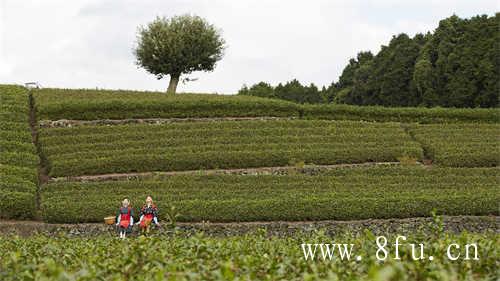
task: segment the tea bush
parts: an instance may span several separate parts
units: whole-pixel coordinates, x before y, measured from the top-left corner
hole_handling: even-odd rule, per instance
[[[433,124],[427,125],[416,126],[409,130],[422,145],[428,157],[432,159],[435,164],[446,166],[463,167],[480,167],[497,166],[500,162],[500,124]]]
[[[262,116],[291,117],[299,115],[299,105],[289,102],[278,100],[269,100],[264,98],[254,97],[232,96],[201,94],[178,94],[174,96],[153,92],[94,90],[57,89],[43,89],[34,91],[38,116],[40,120],[74,119],[79,120],[110,119],[145,118],[175,118],[198,117],[253,117]]]
[[[31,131],[29,125],[29,97],[26,89],[20,86],[6,85],[0,85],[0,199],[0,218],[32,218],[35,213],[35,202],[37,187],[37,167],[39,159],[32,141]]]
[[[41,134],[42,149],[51,167],[50,175],[56,177],[78,175],[141,171],[167,171],[224,168],[239,168],[277,166],[284,166],[300,161],[317,164],[355,163],[374,161],[395,161],[402,156],[409,156],[419,160],[422,156],[422,151],[418,144],[411,139],[397,123],[380,123],[337,121],[272,120],[274,121],[240,121],[175,123],[154,125],[84,126],[86,127],[44,129]]]
[[[390,108],[378,106],[357,106],[333,104],[319,105],[303,105],[276,99],[271,99],[240,95],[179,94],[171,96],[156,92],[146,92],[115,90],[42,89],[35,91],[37,109],[40,120],[54,120],[65,119],[86,120],[109,119],[148,118],[220,117],[260,117],[264,116],[285,117],[299,117],[307,119],[356,120],[391,122],[447,123],[454,122],[478,122],[497,123],[500,119],[500,109],[476,109],[424,108]]]
[[[486,123],[498,123],[500,120],[500,109],[496,108],[485,109],[453,108],[447,108],[403,107],[361,106],[338,104],[319,104],[315,105],[303,105],[303,118],[310,119],[347,120],[359,120],[372,121],[389,122],[446,123],[459,123],[463,122]]]
[[[283,175],[257,175],[173,176],[165,179],[92,182],[58,182],[44,185],[41,206],[44,220],[51,222],[69,223],[84,222],[101,222],[104,216],[114,215],[124,197],[131,199],[133,207],[140,207],[146,195],[152,195],[160,209],[160,217],[166,220],[166,213],[161,211],[173,205],[179,212],[179,221],[251,221],[300,220],[349,220],[375,218],[398,218],[428,216],[433,209],[448,215],[498,215],[498,203],[500,199],[500,192],[498,188],[498,168],[439,168],[429,169],[418,166],[401,167],[384,167],[337,169],[313,176],[301,174]]]
[[[430,235],[420,232],[413,233],[399,250],[400,260],[396,260],[392,249],[387,260],[381,262],[376,259],[376,236],[369,232],[360,235],[346,234],[330,236],[321,231],[282,237],[273,236],[269,237],[261,231],[251,234],[227,237],[210,237],[199,234],[187,237],[181,234],[166,236],[129,238],[125,241],[107,236],[88,238],[79,238],[35,236],[26,238],[14,237],[0,237],[0,250],[2,254],[0,261],[0,279],[7,281],[12,280],[213,280],[381,280],[395,281],[416,280],[496,280],[498,263],[496,252],[499,246],[499,234],[477,234],[471,233]],[[336,251],[334,259],[325,261],[318,259],[305,261],[301,247],[301,243],[339,243],[354,244],[350,260],[340,258]],[[446,256],[447,246],[453,243],[459,243],[462,248],[468,243],[477,243],[479,260],[451,260]],[[407,243],[423,243],[425,247],[425,260],[413,260],[410,248]],[[387,233],[388,241],[394,241],[396,233]],[[353,259],[358,255],[362,257],[361,262]],[[435,257],[432,261],[427,260],[429,256]]]

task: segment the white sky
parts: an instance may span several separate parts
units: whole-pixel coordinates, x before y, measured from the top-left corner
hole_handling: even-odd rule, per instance
[[[165,90],[168,84],[168,77],[160,80],[136,66],[132,51],[135,42],[137,27],[146,24],[158,16],[170,16],[188,13],[202,16],[222,30],[228,46],[225,56],[213,72],[192,74],[188,76],[199,80],[179,85],[178,91],[234,94],[245,83],[249,85],[261,81],[275,84],[297,78],[304,84],[314,83],[319,86],[327,85],[337,79],[348,60],[362,50],[378,51],[381,44],[387,44],[392,35],[404,32],[412,36],[416,33],[430,31],[437,27],[439,20],[455,14],[461,17],[469,17],[479,14],[493,15],[500,7],[500,1],[490,0],[427,0],[409,1],[387,0],[374,1],[348,0],[329,1],[325,0],[253,0],[134,0],[0,0],[0,83],[22,83],[37,80],[45,87],[130,89],[145,90]]]

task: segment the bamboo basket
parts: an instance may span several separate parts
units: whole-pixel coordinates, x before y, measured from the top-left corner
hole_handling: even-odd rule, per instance
[[[104,218],[104,223],[108,225],[111,225],[115,223],[115,217],[113,216],[109,216]]]

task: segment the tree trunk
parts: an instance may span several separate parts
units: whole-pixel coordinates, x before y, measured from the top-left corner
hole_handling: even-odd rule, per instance
[[[167,90],[167,94],[175,95],[174,94],[176,93],[176,89],[178,84],[180,75],[178,74],[172,74],[170,80],[169,85]]]

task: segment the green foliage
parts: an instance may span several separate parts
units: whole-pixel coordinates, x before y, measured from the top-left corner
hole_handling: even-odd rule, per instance
[[[335,100],[340,103],[363,105],[406,106],[414,106],[419,105],[418,98],[414,86],[412,82],[415,62],[426,39],[423,35],[417,34],[414,38],[410,38],[405,34],[401,34],[393,37],[388,46],[382,46],[381,50],[376,56],[372,56],[371,53],[359,53],[357,60],[351,59],[348,66],[345,68],[336,86],[339,97]]]
[[[0,190],[5,191],[17,191],[22,192],[35,193],[37,188],[36,189],[36,184],[32,181],[21,178],[16,175],[2,175],[2,180],[0,183]]]
[[[260,82],[258,83],[253,85],[249,88],[245,85],[239,90],[238,95],[246,95],[262,97],[271,98],[276,98],[274,91],[274,88],[269,84],[265,82]]]
[[[461,19],[455,16],[442,20],[434,33],[425,35],[417,34],[413,39],[404,34],[393,37],[388,46],[382,46],[381,51],[372,59],[366,55],[364,60],[359,57],[365,54],[360,52],[357,60],[351,58],[335,86],[335,96],[340,96],[333,100],[339,103],[362,105],[450,107],[494,107],[498,105],[499,73],[500,54],[497,43],[500,39],[499,25],[500,13],[493,17],[483,16],[477,16],[470,19]]]
[[[289,117],[296,118],[300,116],[310,119],[352,120],[436,123],[461,122],[483,122],[494,123],[499,122],[500,109],[451,109],[435,108],[431,109],[423,108],[391,108],[376,106],[355,106],[330,104],[316,105],[307,104],[303,105],[276,99],[267,99],[245,95],[228,96],[220,95],[184,94],[173,96],[167,96],[159,93],[147,92],[100,90],[50,89],[34,90],[38,119],[43,120],[58,120],[63,119],[86,120],[110,119],[147,118],[184,118],[191,117],[195,118],[214,117]],[[27,126],[27,118],[24,114],[19,122]],[[341,97],[342,90],[335,98]]]
[[[37,172],[36,168],[39,160],[34,146],[32,143],[32,139],[28,121],[29,117],[28,95],[25,88],[19,86],[7,85],[0,85],[0,218],[13,219],[11,218],[24,219],[33,218],[35,214],[35,196],[37,189],[36,185],[38,181]]]
[[[224,42],[219,31],[205,20],[197,16],[184,15],[182,16],[176,16],[168,19],[158,17],[146,27],[140,27],[137,40],[138,44],[134,52],[137,59],[137,64],[156,76],[159,79],[166,75],[171,75],[171,86],[169,86],[169,91],[173,90],[173,94],[180,75],[190,73],[194,71],[211,71],[214,69],[216,62],[222,58],[224,49]],[[175,80],[175,87],[170,88]]]
[[[427,156],[432,159],[435,164],[446,166],[465,167],[477,167],[498,166],[500,163],[500,153],[499,140],[500,124],[462,124],[458,125],[454,124],[442,125],[433,124],[429,125],[416,126],[410,129],[414,136],[422,145]]]
[[[145,92],[98,90],[41,89],[34,92],[36,102],[38,119],[50,120],[69,119],[82,120],[105,119],[150,118],[179,118],[194,117],[198,118],[209,117],[257,117],[261,116],[292,117],[299,115],[299,105],[290,102],[246,96],[233,96],[198,94],[183,94],[172,96],[163,95],[159,93]]]
[[[365,52],[358,52],[356,59],[350,59],[348,65],[344,69],[342,73],[336,86],[340,88],[344,88],[352,86],[356,83],[355,78],[356,73],[360,67],[360,66],[369,64],[373,59],[373,54],[369,51]]]
[[[442,20],[434,33],[418,34],[411,38],[404,33],[392,37],[387,46],[381,46],[381,50],[374,56],[371,52],[359,52],[356,58],[351,58],[337,81],[319,91],[312,83],[310,87],[304,87],[296,80],[288,82],[284,85],[280,84],[274,89],[268,87],[263,91],[263,82],[248,88],[244,85],[239,94],[278,98],[303,103],[328,103],[362,105],[379,105],[393,107],[421,106],[430,107],[455,107],[462,108],[489,107],[493,108],[498,106],[500,83],[500,52],[498,44],[500,40],[500,12],[493,17],[477,16],[470,19],[461,19],[455,16]]]
[[[178,221],[251,221],[300,220],[347,220],[377,218],[397,218],[429,216],[434,208],[441,214],[452,215],[498,215],[498,202],[500,198],[497,179],[498,168],[439,168],[427,169],[420,166],[403,166],[401,167],[383,167],[339,169],[314,175],[294,174],[277,176],[273,175],[223,175],[209,176],[179,175],[157,180],[144,180],[89,182],[58,182],[45,185],[43,189],[41,206],[44,220],[50,222],[74,223],[79,222],[100,222],[106,216],[115,212],[123,198],[131,198],[133,207],[138,207],[147,194],[151,194],[158,205],[161,220],[168,220],[168,206],[175,205],[178,215]]]
[[[407,122],[430,123],[460,123],[464,122],[485,123],[498,123],[500,120],[500,109],[479,109],[453,108],[425,108],[397,107],[367,106],[359,106],[336,104],[324,104],[320,105],[303,105],[303,118],[308,119],[350,120],[378,121],[381,122]]]
[[[0,193],[0,217],[4,219],[30,219],[34,217],[36,212],[35,208],[36,204],[36,198],[35,191],[36,193],[36,188],[28,192],[8,191],[2,190]]]
[[[343,121],[279,120],[262,121],[187,122],[156,125],[85,126],[72,128],[60,128],[44,129],[39,136],[43,152],[51,165],[50,176],[63,176],[140,171],[163,171],[280,166],[288,165],[292,160],[313,164],[325,164],[396,161],[400,156],[410,156],[418,159],[422,159],[422,151],[417,143],[411,140],[398,123],[378,123]]]
[[[3,254],[0,264],[2,280],[126,280],[130,279],[139,280],[374,280],[400,281],[419,280],[495,280],[497,271],[496,251],[499,239],[499,234],[447,234],[442,237],[429,237],[426,233],[419,231],[411,235],[405,243],[425,243],[425,257],[433,255],[434,261],[423,260],[413,261],[410,244],[402,245],[399,249],[401,260],[393,260],[393,251],[387,261],[381,262],[376,260],[375,235],[370,232],[358,235],[346,234],[332,236],[319,232],[301,233],[284,237],[273,236],[269,237],[259,232],[252,234],[228,237],[210,237],[199,234],[190,236],[178,235],[167,237],[129,238],[127,243],[115,238],[104,236],[82,238],[34,236],[29,238],[11,237],[0,237],[0,250]],[[363,257],[361,262],[342,260],[338,257],[331,260],[304,260],[301,243],[339,243],[354,244],[354,253]],[[451,261],[446,256],[447,246],[453,243],[467,244],[477,243],[480,259]],[[396,233],[386,234],[388,241],[395,241]]]
[[[312,84],[309,86],[304,86],[297,80],[295,79],[284,84],[279,84],[275,87],[273,87],[267,83],[263,82],[260,82],[250,87],[244,86],[239,90],[238,95],[247,95],[263,97],[270,98],[276,98],[284,100],[291,101],[299,103],[318,103],[323,102],[323,98],[322,94],[314,84]]]
[[[28,167],[24,167],[14,166],[10,165],[0,164],[0,175],[3,179],[4,176],[13,175],[21,179],[28,180],[34,183],[36,183],[38,179],[38,175],[36,170]]]
[[[175,206],[172,205],[165,210],[166,214],[166,219],[167,219],[169,224],[168,224],[171,228],[175,229],[177,224],[177,221],[180,216]]]
[[[498,43],[500,39],[500,33],[498,27],[500,23],[500,15],[498,12],[494,17],[482,16],[477,16],[470,19],[461,19],[455,16],[440,21],[439,26],[423,49],[417,64],[419,71],[413,80],[419,85],[417,89],[422,97],[422,103],[426,105],[438,105],[448,107],[496,107],[498,103],[498,97],[500,69],[500,55]]]
[[[289,82],[288,82],[283,85],[279,83],[274,90],[276,97],[281,99],[298,102],[299,103],[317,103],[322,102],[322,98],[320,93],[317,88],[313,83],[309,86],[302,86],[298,80],[295,79]]]

